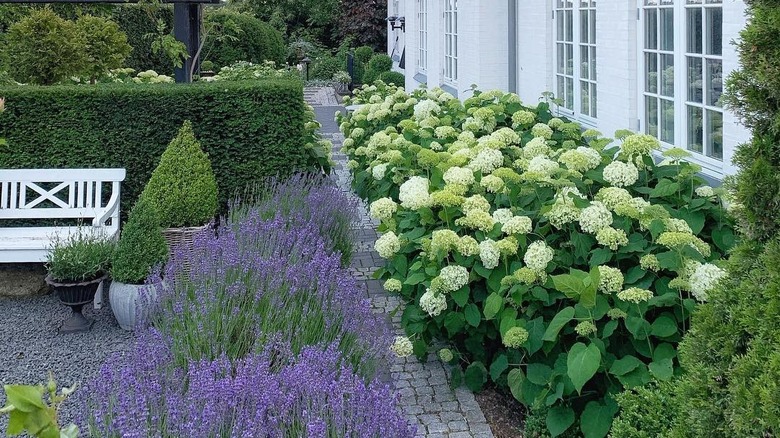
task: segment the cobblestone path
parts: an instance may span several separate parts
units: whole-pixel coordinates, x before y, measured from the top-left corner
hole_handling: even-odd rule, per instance
[[[450,388],[446,371],[434,353],[424,363],[413,357],[395,359],[389,370],[394,385],[401,396],[401,404],[404,411],[418,427],[417,436],[435,438],[493,438],[492,433],[480,408],[471,392],[463,387],[454,390]],[[375,310],[392,316],[393,326],[398,335],[404,335],[400,325],[401,303],[400,298],[384,291],[380,281],[372,279],[372,273],[385,263],[374,250],[373,245],[378,236],[375,222],[369,217],[366,205],[361,201],[361,218],[354,226],[357,242],[350,269],[354,276],[363,284]],[[307,102],[314,107],[318,120],[322,125],[322,136],[333,142],[333,158],[336,163],[335,174],[338,185],[351,196],[355,196],[350,187],[351,176],[345,166],[347,159],[340,151],[343,139],[333,119],[336,111],[340,111],[344,108],[333,104],[336,100],[332,88],[307,88],[305,94]]]

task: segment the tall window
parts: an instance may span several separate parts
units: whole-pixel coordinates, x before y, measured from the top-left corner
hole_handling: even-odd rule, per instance
[[[643,13],[643,70],[644,122],[645,132],[658,137],[661,141],[670,145],[678,145],[714,161],[723,160],[722,126],[723,116],[721,97],[723,89],[722,60],[722,0],[644,0]]]
[[[417,0],[418,37],[418,53],[417,68],[419,72],[423,73],[427,72],[428,64],[428,0]]]
[[[444,81],[451,84],[456,84],[458,77],[458,68],[457,64],[458,54],[458,25],[457,0],[444,0],[445,48],[444,53],[444,67],[443,69]]]
[[[596,37],[596,0],[556,0],[555,7],[555,78],[556,96],[562,100],[564,108],[576,116],[585,116],[595,118],[597,114]]]

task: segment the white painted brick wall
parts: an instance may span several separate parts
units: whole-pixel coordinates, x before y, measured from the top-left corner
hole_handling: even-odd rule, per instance
[[[610,137],[617,129],[637,129],[637,121],[640,116],[639,99],[637,2],[630,0],[599,0],[597,10],[597,36],[598,116],[594,127]],[[508,9],[504,0],[460,0],[459,5],[459,74],[458,87],[461,97],[468,97],[469,93],[461,93],[473,84],[484,90],[495,88],[508,89]],[[543,92],[553,90],[553,35],[552,0],[530,0],[519,2],[517,16],[518,54],[517,77],[518,93],[525,103],[535,104]],[[429,61],[428,87],[441,85],[441,68],[444,50],[443,35],[442,0],[429,0]],[[735,147],[749,138],[749,133],[727,110],[724,115],[724,174],[732,174],[735,170],[731,162]],[[418,84],[412,78],[416,72],[416,0],[401,0],[406,3],[407,29],[407,87],[415,88]],[[724,0],[723,42],[728,42],[738,38],[740,30],[745,26],[744,0]],[[724,75],[739,67],[738,57],[733,46],[724,44]]]

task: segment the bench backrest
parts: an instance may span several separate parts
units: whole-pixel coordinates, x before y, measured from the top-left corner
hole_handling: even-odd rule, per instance
[[[103,213],[107,207],[118,202],[120,183],[125,179],[126,169],[15,169],[13,170],[0,170],[0,219],[37,219],[94,218]],[[110,199],[103,201],[108,195],[103,189],[104,185],[111,185]]]

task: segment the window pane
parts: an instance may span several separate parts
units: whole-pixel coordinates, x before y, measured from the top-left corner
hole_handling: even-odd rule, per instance
[[[568,75],[574,75],[573,68],[573,61],[574,63],[573,54],[573,44],[565,44],[565,54],[566,66],[565,73]]]
[[[573,10],[565,10],[565,40],[570,42],[573,41]]]
[[[692,151],[702,153],[703,151],[703,131],[702,127],[703,119],[703,113],[702,109],[698,107],[688,106],[687,109],[687,123],[688,127],[687,142],[687,148]]]
[[[580,109],[581,113],[585,115],[589,115],[590,104],[589,89],[589,83],[585,81],[580,81],[581,91],[581,102]]]
[[[580,75],[582,79],[588,79],[589,77],[589,46],[581,46],[580,49]]]
[[[565,38],[565,31],[564,33],[565,25],[565,19],[563,11],[556,11],[557,33],[557,40],[562,42]]]
[[[671,144],[675,143],[674,137],[675,133],[674,126],[675,119],[674,102],[664,99],[659,99],[660,102],[661,132],[660,140],[667,143]]]
[[[590,50],[591,55],[590,56],[590,67],[591,71],[590,73],[590,77],[593,81],[597,79],[596,64],[596,47],[591,47]]]
[[[570,78],[566,78],[566,108],[573,110],[574,108],[574,81]]]
[[[653,136],[658,137],[658,99],[650,96],[645,96],[645,133]]]
[[[592,83],[591,86],[591,113],[590,113],[593,118],[597,117],[597,87],[596,83]]]
[[[722,113],[715,111],[707,110],[707,130],[708,136],[707,143],[707,155],[713,158],[719,159],[723,159],[723,118]]]
[[[723,90],[722,60],[712,60],[708,59],[706,62],[707,69],[706,76],[708,82],[707,87],[707,104],[710,105],[719,107],[723,106],[720,100]]]
[[[697,57],[687,57],[688,67],[688,76],[687,80],[688,84],[687,100],[694,102],[701,103],[703,96],[702,97],[703,92],[702,59]]]
[[[646,9],[645,12],[645,48],[650,49],[657,49],[658,45],[657,10],[655,9]]]
[[[660,50],[670,51],[674,51],[674,12],[672,8],[661,9],[660,20],[660,33]]]
[[[596,13],[595,9],[590,11],[590,43],[595,45],[596,41]],[[594,7],[595,7],[595,0],[592,2]]]
[[[670,97],[674,97],[674,55],[668,54],[660,54],[661,61],[660,70],[660,90],[661,94]]]
[[[589,43],[589,14],[588,10],[580,10],[580,43]]]
[[[702,10],[699,8],[689,8],[687,11],[687,51],[690,53],[702,53]]]
[[[722,9],[719,7],[706,8],[707,22],[707,53],[713,55],[722,55],[722,18],[723,20]]]
[[[655,53],[645,53],[646,79],[645,90],[650,93],[658,93],[658,55]]]
[[[557,72],[562,73],[565,71],[565,45],[561,43],[557,43]]]
[[[556,95],[558,99],[566,100],[565,99],[565,78],[561,75],[557,76],[557,84]]]

